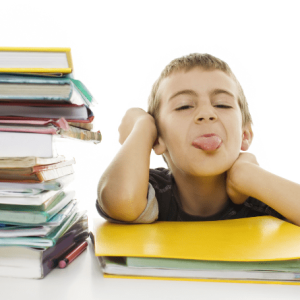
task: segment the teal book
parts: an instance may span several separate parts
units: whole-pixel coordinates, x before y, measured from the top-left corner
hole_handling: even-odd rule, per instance
[[[91,105],[93,105],[97,103],[95,99],[85,85],[80,81],[73,78],[70,78],[73,83],[77,88],[79,92],[80,92],[82,97],[86,99],[89,103]]]
[[[84,104],[88,106],[93,102],[93,97],[86,87],[78,80],[68,77],[61,77],[57,78],[53,77],[29,76],[23,75],[10,75],[6,74],[0,76],[0,101],[21,101],[54,102],[58,104],[65,103],[80,105]]]
[[[38,248],[47,248],[52,247],[56,244],[57,240],[61,237],[76,223],[83,217],[87,220],[86,211],[79,211],[81,212],[74,211],[63,223],[55,228],[50,234],[43,237],[28,237],[6,238],[0,238],[0,246],[24,246]]]
[[[17,225],[20,224],[35,225],[44,223],[48,221],[64,207],[73,199],[75,195],[74,191],[67,192],[61,191],[63,192],[58,193],[54,200],[51,204],[44,209],[43,206],[36,208],[32,206],[22,205],[21,206],[17,205],[14,206],[3,204],[0,205],[0,223]]]

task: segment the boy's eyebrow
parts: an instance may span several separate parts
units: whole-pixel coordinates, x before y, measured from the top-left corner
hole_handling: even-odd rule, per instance
[[[187,90],[182,90],[177,92],[171,96],[168,100],[168,102],[174,98],[180,95],[187,95],[196,96],[197,98],[198,94],[193,90],[185,89]]]
[[[198,94],[193,90],[185,89],[187,90],[182,90],[177,92],[171,96],[168,100],[168,102],[170,101],[174,98],[180,95],[189,95],[198,97]],[[210,96],[214,96],[220,94],[225,94],[234,98],[235,98],[234,94],[226,90],[222,89],[215,89],[210,92]]]
[[[220,94],[226,94],[234,98],[236,97],[230,92],[226,90],[220,89],[215,89],[211,91],[210,94],[212,96],[214,96]]]

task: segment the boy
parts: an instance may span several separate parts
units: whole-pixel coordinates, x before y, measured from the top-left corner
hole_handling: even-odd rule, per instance
[[[129,109],[125,115],[119,128],[121,148],[115,158],[104,173],[99,182],[97,207],[99,214],[110,221],[134,223],[149,223],[155,221],[188,221],[229,219],[265,215],[272,215],[290,221],[300,227],[300,185],[286,180],[268,172],[259,167],[253,154],[239,152],[248,150],[253,137],[251,126],[252,120],[242,88],[227,64],[221,60],[208,54],[192,54],[174,60],[167,66],[153,86],[149,99],[149,114],[138,108]],[[162,155],[168,166],[169,170],[161,168],[149,171],[150,155],[152,147],[157,155]]]

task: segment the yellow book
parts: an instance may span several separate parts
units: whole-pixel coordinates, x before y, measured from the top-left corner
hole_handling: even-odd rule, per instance
[[[120,274],[103,274],[106,277],[144,278],[153,279],[215,281],[293,284],[300,284],[300,270],[299,266],[300,252],[300,227],[270,216],[257,217],[231,220],[197,222],[158,222],[151,224],[118,224],[105,222],[98,220],[94,223],[95,255],[99,257],[103,267],[106,263],[110,267],[110,258],[117,263],[127,258],[145,258],[173,260],[182,260],[214,264],[216,268],[209,271],[202,270],[196,274],[194,270],[165,273],[161,270],[152,268],[150,273],[126,273],[126,267],[121,267]],[[245,266],[269,263],[284,266],[285,262],[293,272],[284,272],[285,268],[278,270],[263,269],[258,271],[252,268],[243,270],[235,267],[241,263]],[[219,264],[223,265],[222,269],[216,269]],[[141,271],[141,268],[133,268],[133,270]],[[230,265],[229,270],[224,264]],[[108,261],[104,262],[107,257]]]
[[[4,47],[0,47],[0,73],[22,73],[45,74],[67,74],[72,72],[73,68],[71,53],[71,48],[44,48]]]

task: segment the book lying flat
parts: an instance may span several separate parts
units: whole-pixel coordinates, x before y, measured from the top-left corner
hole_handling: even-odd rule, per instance
[[[129,258],[123,258],[123,262],[120,258],[104,257],[99,257],[99,259],[103,272],[107,274],[115,274],[129,276],[133,276],[179,278],[201,279],[205,278],[210,279],[245,280],[266,280],[273,281],[280,280],[300,282],[300,260],[293,260],[286,262],[259,262],[255,263],[231,262],[224,262],[190,261],[178,260],[173,264],[167,259],[160,259],[160,261],[157,265],[149,260],[154,260],[155,263],[158,259],[151,259]],[[137,267],[135,261],[135,260],[140,259]]]
[[[83,215],[76,219],[63,235],[59,237],[55,245],[46,249],[40,248],[42,249],[20,246],[4,246],[0,247],[0,276],[24,278],[43,278],[52,270],[58,266],[58,262],[63,258],[65,254],[69,252],[79,244],[88,238],[89,233],[88,228],[87,215]]]
[[[1,76],[0,77],[0,101],[8,102],[11,101],[15,102],[22,101],[44,103],[51,102],[59,104],[69,103],[79,105],[84,104],[88,106],[92,103],[84,96],[72,79],[67,77],[56,78],[36,76],[14,75],[6,74]]]
[[[8,191],[23,192],[23,195],[22,195],[17,196],[22,198],[25,197],[24,193],[29,193],[32,191],[37,190],[56,191],[61,189],[69,185],[74,179],[74,174],[70,174],[53,180],[45,181],[47,182],[35,183],[31,183],[9,182],[0,182],[0,190],[4,191]],[[26,201],[31,201],[27,203],[29,203],[33,205],[40,205],[44,200],[39,199],[41,195],[40,193],[35,196],[33,195],[27,198],[26,197]]]
[[[66,166],[69,166],[75,164],[75,160],[74,158],[72,159],[63,161],[51,164],[34,166],[30,167],[22,168],[0,168],[0,178],[2,174],[3,175],[9,175],[13,174],[24,175],[30,175],[30,174],[39,172],[44,171],[51,170],[59,168]]]
[[[0,157],[0,168],[23,168],[32,167],[40,165],[46,165],[58,163],[66,160],[64,156],[60,156],[47,158],[31,156],[32,157]]]
[[[73,67],[70,48],[33,48],[11,47],[0,47],[0,72],[9,73],[40,73],[67,74],[72,72]]]
[[[10,201],[9,197],[4,198],[0,199],[0,209],[3,210],[17,210],[24,211],[22,210],[35,211],[44,211],[54,202],[65,197],[66,193],[66,192],[62,190],[60,191],[46,191],[46,195],[49,195],[46,197],[44,197],[44,201],[39,205],[31,205],[26,202],[25,198],[22,203],[21,199],[18,204],[17,204],[13,202],[17,202],[13,199],[15,201]],[[13,198],[18,198],[16,197],[10,197]]]
[[[24,205],[37,206],[41,206],[50,199],[54,198],[62,191],[57,191],[53,190],[47,191],[45,190],[38,194],[32,195],[31,196],[30,192],[28,196],[26,193],[18,194],[8,194],[1,196],[0,197],[0,206],[1,204],[14,205]]]
[[[134,224],[126,225],[97,221],[94,226],[95,248],[95,253],[99,258],[105,277],[164,279],[236,282],[300,284],[300,227],[269,216],[230,220],[198,222],[158,222],[151,224]]]
[[[39,119],[43,120],[46,119],[58,119],[64,117],[67,121],[80,122],[91,122],[94,116],[91,110],[85,105],[63,104],[54,104],[56,105],[34,103],[34,104],[27,102],[12,102],[6,103],[0,102],[0,119],[14,119],[19,118],[23,119],[26,118],[34,120]]]
[[[0,197],[28,197],[35,196],[42,193],[42,190],[36,189],[28,189],[20,191],[5,190],[1,190],[0,188]]]
[[[74,199],[75,193],[74,191],[66,192],[62,191],[55,197],[54,201],[52,201],[50,205],[45,208],[44,210],[34,209],[30,206],[21,205],[21,206],[17,205],[13,206],[4,204],[0,204],[0,223],[9,224],[28,224],[26,225],[33,224],[31,225],[37,224],[41,224],[47,222],[73,199]]]
[[[100,131],[96,132],[91,132],[93,131],[86,130],[72,126],[68,126],[68,129],[63,129],[51,124],[43,126],[23,125],[4,124],[0,124],[0,132],[17,132],[30,133],[47,134],[58,135],[63,138],[68,138],[80,140],[85,141],[90,141],[96,143],[100,143],[102,138]]]
[[[17,172],[13,173],[5,172],[7,173],[1,172],[0,175],[0,181],[5,182],[25,182],[27,183],[42,182],[55,179],[66,175],[73,174],[74,172],[72,165],[66,165],[68,166],[63,166],[58,168],[39,171],[38,172],[34,172],[30,174],[18,174]]]
[[[0,227],[0,238],[12,238],[28,236],[40,236],[42,237],[48,234],[56,228],[49,226],[37,226],[33,227],[19,226],[13,226],[13,225],[9,227],[8,226],[4,227]]]
[[[68,203],[65,207],[56,214],[47,222],[37,225],[33,225],[35,226],[25,224],[19,225],[10,225],[1,223],[0,230],[0,237],[3,238],[25,237],[40,236],[44,236],[48,235],[64,222],[64,221],[78,210],[78,205],[77,200],[74,199]]]
[[[9,132],[0,132],[0,157],[4,158],[19,157],[32,157],[32,156],[44,158],[48,158],[57,157],[57,151],[55,145],[55,139],[57,139],[56,135],[46,134],[29,133]]]
[[[77,220],[87,213],[82,211],[80,212],[75,212],[68,217],[63,223],[55,228],[50,234],[45,236],[46,237],[28,237],[6,238],[1,238],[0,241],[0,246],[25,246],[39,248],[44,248],[53,247],[56,243],[57,241],[76,221]]]
[[[45,120],[38,119],[36,120],[22,118],[10,119],[3,119],[3,117],[0,121],[0,124],[3,125],[20,126],[24,125],[37,126],[46,126],[50,124],[56,126],[57,128],[61,128],[67,130],[69,129],[68,122],[63,118],[57,119],[55,120],[50,118]]]

